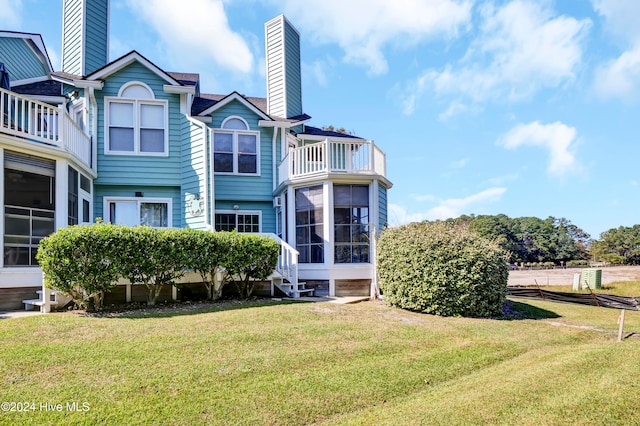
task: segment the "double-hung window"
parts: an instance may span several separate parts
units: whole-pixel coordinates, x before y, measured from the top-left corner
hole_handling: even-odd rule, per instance
[[[247,175],[259,175],[260,171],[259,132],[250,131],[246,121],[238,117],[229,117],[222,124],[221,129],[215,129],[213,132],[213,157],[214,169],[216,173]]]
[[[143,198],[111,197],[104,197],[104,210],[108,222],[121,225],[130,226],[144,225],[157,228],[164,228],[172,226],[172,200],[169,198]]]
[[[105,135],[105,153],[109,154],[130,155],[168,156],[168,125],[167,100],[156,100],[153,91],[143,83],[135,82],[124,85],[117,97],[105,97],[106,111],[105,118],[107,125]]]

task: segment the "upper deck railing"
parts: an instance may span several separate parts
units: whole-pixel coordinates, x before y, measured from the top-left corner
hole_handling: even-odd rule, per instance
[[[279,171],[280,177],[280,182],[325,173],[364,174],[374,174],[386,177],[386,155],[371,141],[357,140],[352,142],[336,141],[328,140],[291,149],[280,165]]]
[[[31,141],[61,148],[74,154],[87,165],[91,167],[91,139],[79,125],[73,121],[63,106],[56,107],[10,91],[0,88],[0,133],[8,134]]]

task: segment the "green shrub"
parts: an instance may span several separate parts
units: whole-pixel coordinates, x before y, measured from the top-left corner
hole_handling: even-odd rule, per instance
[[[115,287],[120,276],[134,284],[147,286],[147,304],[153,307],[164,285],[173,285],[189,270],[199,273],[207,289],[209,300],[219,299],[223,286],[234,277],[241,297],[248,298],[252,295],[254,280],[265,280],[275,269],[280,249],[276,241],[267,237],[224,232],[211,232],[186,229],[156,229],[144,226],[129,227],[101,223],[91,226],[77,226],[61,229],[41,241],[37,257],[43,270],[46,285],[70,295],[77,304],[90,310],[101,308],[104,294]]]
[[[241,234],[233,234],[233,237],[227,265],[227,271],[234,279],[241,298],[249,298],[253,291],[255,280],[265,280],[272,274],[277,264],[280,247],[278,243],[273,239],[267,237]]]
[[[200,275],[207,290],[207,298],[210,300],[218,300],[221,296],[223,287],[229,282],[229,276],[227,268],[229,262],[231,249],[234,238],[236,234],[228,232],[220,232],[194,231],[189,233],[187,240],[183,245],[183,249],[188,253],[187,264],[187,268],[192,270]]]
[[[496,243],[471,232],[466,227],[458,227],[442,222],[425,222],[383,230],[378,243],[378,271],[385,302],[392,306],[425,313],[447,316],[487,317],[500,315],[505,301],[508,276],[507,254]]]
[[[114,288],[120,275],[119,252],[118,242],[124,227],[108,224],[97,224],[92,226],[74,226],[61,229],[45,238],[40,242],[37,254],[39,264],[43,272],[45,285],[69,295],[77,305],[90,311],[102,309],[104,294]]]
[[[176,280],[183,276],[187,267],[189,253],[183,247],[191,230],[187,229],[156,229],[145,226],[126,227],[122,233],[123,237],[120,243],[120,264],[122,276],[128,279],[133,284],[141,284],[147,286],[147,305],[154,306],[164,285],[174,285]]]

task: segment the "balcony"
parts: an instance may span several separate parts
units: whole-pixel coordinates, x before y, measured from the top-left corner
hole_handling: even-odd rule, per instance
[[[45,103],[37,101],[25,96],[0,88],[0,133],[13,136],[31,142],[38,143],[64,150],[74,155],[87,165],[91,167],[91,139],[71,118],[63,106],[55,107]]]
[[[353,142],[333,141],[328,140],[300,147],[291,149],[279,166],[279,183],[291,182],[319,176],[333,174],[356,175],[375,175],[386,178],[386,155],[371,141],[360,140]]]

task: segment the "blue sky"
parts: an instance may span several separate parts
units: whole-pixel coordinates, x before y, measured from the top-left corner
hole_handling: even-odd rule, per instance
[[[310,125],[343,127],[375,142],[387,153],[388,176],[395,184],[389,195],[391,224],[456,217],[462,214],[506,214],[510,216],[565,217],[596,238],[606,229],[640,223],[640,0],[524,0],[502,1],[467,0],[195,0],[111,0],[111,61],[134,48],[166,71],[199,72],[204,93],[238,92],[252,96],[265,96],[263,23],[283,12],[301,33],[304,110],[313,117]],[[0,0],[0,29],[42,33],[55,68],[59,69],[62,0]]]

